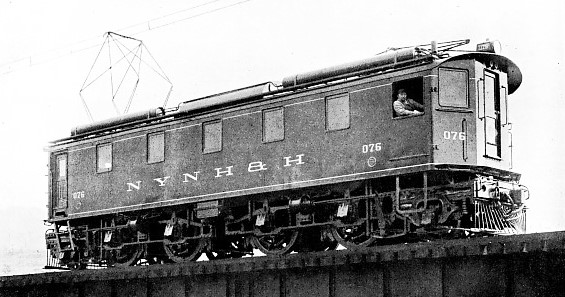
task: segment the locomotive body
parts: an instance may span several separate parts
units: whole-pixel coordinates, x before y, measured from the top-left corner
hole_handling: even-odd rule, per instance
[[[366,60],[285,78],[280,86],[267,83],[182,103],[177,109],[165,111],[160,109],[76,128],[70,138],[57,141],[48,149],[50,156],[49,220],[55,227],[46,234],[49,253],[62,265],[78,268],[90,263],[109,265],[130,265],[141,262],[191,261],[205,252],[209,259],[236,257],[251,253],[253,246],[268,254],[334,249],[339,243],[351,249],[413,238],[417,233],[432,236],[459,236],[471,233],[519,233],[525,231],[524,187],[519,184],[520,175],[511,171],[511,141],[507,99],[521,84],[521,73],[511,60],[497,54],[476,52],[453,56],[417,48],[409,48]],[[397,116],[392,107],[399,88],[406,90],[409,97],[424,105],[424,113],[413,116]]]

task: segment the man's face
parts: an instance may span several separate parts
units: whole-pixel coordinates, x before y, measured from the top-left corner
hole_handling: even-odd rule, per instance
[[[397,94],[399,100],[404,101],[406,100],[407,96],[406,92],[400,92],[399,94],[398,92],[398,96]]]

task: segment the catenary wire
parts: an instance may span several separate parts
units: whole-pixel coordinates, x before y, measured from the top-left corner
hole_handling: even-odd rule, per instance
[[[30,67],[49,62],[88,50],[100,46],[99,42],[88,46],[82,47],[76,50],[72,49],[73,45],[90,42],[95,42],[93,38],[92,38],[74,43],[69,46],[57,48],[49,50],[41,51],[37,54],[14,59],[8,62],[0,64],[0,76],[7,75],[15,71],[19,68],[17,65],[23,62],[28,61],[25,66]],[[168,18],[181,13],[199,8],[218,2],[224,1],[226,0],[213,0],[202,4],[179,10],[175,12],[140,23],[128,26],[116,31],[123,31],[141,25],[148,24],[146,29],[130,34],[132,35],[138,35],[150,31],[176,24],[180,22],[185,21],[239,5],[252,0],[244,0],[217,8],[184,18],[166,23],[157,26],[151,27],[151,22],[154,21]],[[33,57],[47,53],[60,51],[64,49],[66,53],[55,56],[38,62],[32,63],[34,61]],[[12,66],[16,66],[13,69]]]

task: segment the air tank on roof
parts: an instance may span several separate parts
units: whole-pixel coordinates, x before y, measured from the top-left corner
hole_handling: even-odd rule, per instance
[[[390,51],[377,55],[374,57],[357,61],[326,68],[299,74],[285,77],[282,82],[283,87],[289,87],[325,79],[350,73],[367,70],[373,68],[390,65],[392,66],[398,63],[411,60],[421,54],[421,50],[416,47],[412,47]]]
[[[247,101],[260,98],[265,94],[276,90],[276,86],[270,82],[259,84],[218,94],[209,96],[194,100],[181,103],[177,112],[179,114],[187,114],[212,108],[233,104],[238,102]]]
[[[92,123],[79,126],[73,128],[71,132],[71,136],[75,136],[109,128],[126,124],[138,121],[147,120],[159,117],[165,114],[164,108],[158,107],[160,108],[154,108],[147,110],[123,115],[99,121]]]

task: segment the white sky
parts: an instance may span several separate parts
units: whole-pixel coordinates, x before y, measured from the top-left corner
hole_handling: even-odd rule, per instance
[[[389,48],[468,38],[475,44],[488,38],[502,42],[503,52],[522,69],[523,85],[510,98],[513,126],[515,171],[523,174],[522,182],[531,189],[528,229],[535,232],[565,229],[565,192],[562,186],[565,162],[561,155],[565,150],[562,127],[565,111],[565,43],[562,34],[565,28],[563,17],[565,5],[558,1],[334,1],[265,0],[169,1],[65,1],[1,1],[0,7],[0,96],[2,111],[0,118],[0,155],[4,158],[0,180],[0,272],[9,259],[1,251],[27,249],[42,250],[44,245],[42,220],[46,217],[47,189],[46,169],[47,155],[43,150],[49,141],[69,136],[71,128],[88,121],[80,100],[79,91],[101,46],[104,32],[111,31],[141,39],[174,85],[169,107],[186,100],[266,81],[279,81],[285,76],[372,56]],[[164,98],[137,98],[148,106],[159,106]],[[143,74],[139,86],[156,89],[157,80],[144,80]],[[111,99],[94,97],[99,105]],[[189,8],[206,3],[211,3],[195,9]]]

